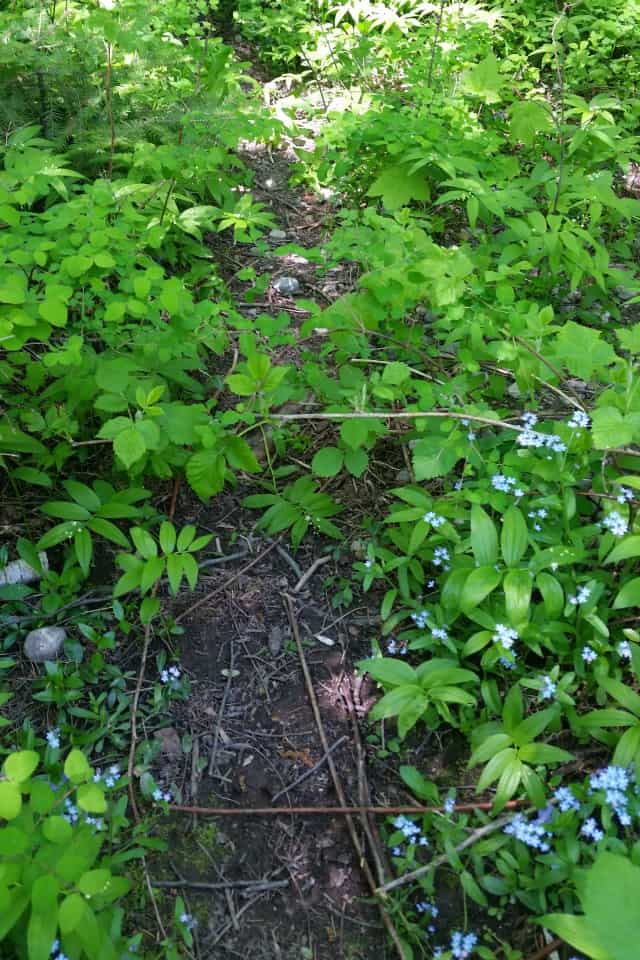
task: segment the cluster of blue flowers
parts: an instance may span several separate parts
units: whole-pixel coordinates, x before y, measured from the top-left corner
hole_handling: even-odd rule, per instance
[[[548,511],[544,508],[540,508],[538,509],[529,511],[527,516],[535,521],[533,527],[534,531],[539,532],[542,530],[542,525],[537,521],[545,519],[548,515]]]
[[[450,554],[448,549],[443,546],[439,546],[434,549],[433,564],[436,566],[443,566],[444,570],[449,570],[448,564],[450,560]]]
[[[630,642],[625,640],[618,643],[617,647],[617,651],[620,657],[624,659],[631,659],[632,652]]]
[[[610,806],[622,825],[628,827],[631,823],[631,817],[628,810],[629,799],[628,794],[629,789],[634,785],[630,772],[625,768],[615,765],[611,765],[590,776],[590,792],[604,791],[606,803]]]
[[[162,669],[160,676],[161,682],[175,688],[179,685],[181,677],[181,670],[176,666],[171,666],[167,669]]]
[[[576,591],[576,594],[568,597],[568,602],[573,605],[577,606],[586,603],[589,599],[591,595],[591,588],[584,586],[579,586]]]
[[[436,529],[446,522],[446,518],[432,511],[428,511],[423,517],[423,521]]]
[[[387,651],[390,655],[394,655],[398,654],[402,656],[405,656],[407,652],[406,644],[398,642],[395,638],[391,638],[388,642],[387,647]]]
[[[597,659],[598,655],[589,645],[585,645],[582,649],[581,656],[585,663],[591,663]]]
[[[571,429],[587,429],[590,425],[590,418],[583,410],[575,410],[567,424]]]
[[[542,679],[542,685],[540,691],[540,695],[542,699],[553,699],[557,691],[557,684],[546,674]]]
[[[604,526],[616,537],[622,537],[626,535],[628,531],[628,524],[618,511],[612,511],[607,514],[602,522]]]
[[[180,915],[179,920],[188,930],[192,930],[196,928],[198,924],[198,922],[193,916],[186,912],[185,912]]]
[[[114,764],[109,767],[107,771],[103,774],[101,768],[97,768],[94,774],[93,779],[94,782],[106,788],[110,788],[114,787],[121,776],[119,765]]]
[[[54,749],[58,749],[60,746],[60,731],[58,727],[48,730],[45,736],[48,746]]]
[[[454,931],[451,935],[451,940],[449,948],[453,960],[468,960],[472,955],[474,949],[478,941],[477,935],[471,932],[465,934],[460,931]],[[433,953],[434,960],[442,956],[444,948],[436,947]]]
[[[428,617],[428,611],[423,609],[423,610],[417,612],[411,613],[411,618],[415,624],[417,628],[423,629],[426,625]]]
[[[616,498],[618,503],[623,504],[630,502],[635,498],[633,492],[630,488],[623,486],[619,487],[619,492]]]
[[[410,845],[428,846],[428,840],[422,833],[420,827],[407,817],[403,815],[399,815],[396,819],[392,821],[394,827],[401,832]],[[400,856],[402,852],[400,847],[394,847],[392,853],[396,856]]]
[[[504,828],[504,833],[512,836],[526,845],[541,852],[545,853],[550,850],[550,845],[547,838],[551,836],[544,826],[544,822],[540,819],[529,821],[521,814],[516,814],[513,818]]]
[[[416,904],[416,911],[434,921],[439,916],[439,909],[435,904],[429,901],[422,901]],[[427,925],[427,934],[432,934],[436,932],[436,927],[432,922]]]
[[[450,815],[454,813],[456,802],[456,797],[455,792],[447,797],[444,802],[443,807],[444,812],[448,815]]]
[[[173,799],[172,795],[170,791],[164,791],[160,788],[156,788],[152,794],[152,799],[156,802],[163,802],[161,801],[169,802]]]
[[[555,790],[554,797],[558,804],[558,808],[561,812],[576,811],[580,810],[581,804],[568,787],[560,787]]]
[[[60,942],[57,938],[53,943],[51,949],[50,956],[56,960],[69,960],[66,954],[63,953],[60,949]]]
[[[504,650],[511,652],[514,658],[516,656],[512,649],[515,641],[519,639],[519,635],[516,630],[503,624],[499,623],[495,627],[495,631],[492,637],[493,642],[502,646]]]
[[[491,477],[491,483],[494,489],[506,493],[513,494],[516,498],[520,498],[525,495],[525,491],[518,487],[516,478],[500,474],[496,474]]]
[[[538,421],[538,417],[532,413],[524,413],[521,418],[524,424],[524,429],[518,435],[516,441],[518,445],[527,447],[542,448],[550,449],[552,452],[561,453],[567,451],[567,446],[557,434],[544,434],[533,429]]]
[[[93,827],[95,831],[101,831],[104,827],[104,823],[102,819],[93,817],[82,811],[68,798],[64,802],[64,812],[62,815],[67,822],[73,825],[77,824],[82,817],[82,822]]]

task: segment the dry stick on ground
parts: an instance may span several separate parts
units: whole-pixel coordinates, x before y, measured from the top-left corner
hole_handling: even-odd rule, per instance
[[[371,853],[374,859],[379,885],[383,885],[386,880],[384,856],[375,820],[371,814],[363,812],[360,816],[361,822],[369,843]],[[360,804],[364,806],[370,803],[370,793],[369,786],[366,776],[364,753],[356,716],[353,712],[351,716],[353,734],[357,755],[358,791],[358,799]]]
[[[335,752],[342,744],[348,740],[348,736],[344,735],[329,748],[329,749],[312,768],[306,771],[293,782],[272,797],[273,803],[278,799],[315,774],[323,765],[327,760],[329,755]]]
[[[208,775],[210,778],[214,770],[216,760],[222,720],[231,686],[233,676],[235,653],[233,645],[233,639],[230,638],[229,668],[228,669],[227,680],[217,718],[214,735],[214,739],[208,767]]]
[[[251,892],[266,892],[267,890],[283,888],[289,886],[290,882],[288,879],[282,880],[268,880],[226,881],[214,882],[190,880],[183,878],[172,880],[150,880],[152,887],[157,888],[188,888],[212,891],[244,888]]]
[[[387,894],[388,892],[413,881],[449,861],[449,854],[443,854],[424,865],[380,887],[375,891],[377,895]],[[512,815],[510,814],[499,818],[477,829],[468,837],[454,848],[457,854],[465,849],[474,845],[482,838],[498,830],[512,820]]]
[[[235,574],[229,578],[219,587],[208,593],[193,604],[175,618],[176,623],[180,622],[201,606],[225,591],[228,587],[256,565],[274,549],[280,538],[269,545],[249,563],[244,566]]]
[[[317,569],[332,558],[329,556],[324,556],[315,560],[311,566],[300,578],[293,589],[292,593],[299,593],[302,589],[311,578]]]
[[[526,960],[543,960],[556,950],[563,945],[564,941],[560,939],[555,939],[533,954],[529,956]]]
[[[346,798],[332,757],[328,753],[329,747],[306,658],[304,652],[292,597],[285,593],[285,600],[287,612],[299,657],[309,698],[322,746],[327,755],[327,761],[338,799],[342,806],[346,807]],[[354,825],[353,817],[348,816],[346,821],[353,845],[358,857],[360,865],[373,895],[376,896],[376,882],[365,856],[365,852],[359,838]],[[405,953],[397,932],[391,918],[381,902],[377,901],[383,923],[397,951],[399,958],[403,960]]]
[[[436,411],[384,411],[342,412],[298,414],[282,414],[272,413],[268,416],[273,420],[286,421],[294,421],[315,420],[319,421],[332,420],[340,421],[354,419],[381,419],[385,420],[400,419],[410,420],[424,418],[463,420],[493,426],[497,426],[523,433],[525,428],[518,424],[514,424],[503,420],[463,413],[438,410]]]

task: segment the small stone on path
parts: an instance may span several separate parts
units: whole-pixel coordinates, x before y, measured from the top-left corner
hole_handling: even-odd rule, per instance
[[[274,229],[270,231],[269,236],[270,239],[276,241],[285,241],[287,236],[286,232],[279,229]]]
[[[39,663],[55,660],[62,649],[66,636],[66,631],[60,627],[42,627],[29,632],[24,642],[24,653],[32,662]]]
[[[283,295],[290,296],[294,295],[300,291],[300,282],[294,277],[283,276],[274,281],[273,286],[277,292]]]

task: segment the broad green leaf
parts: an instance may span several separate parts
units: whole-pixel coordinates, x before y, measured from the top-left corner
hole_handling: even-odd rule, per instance
[[[311,467],[314,474],[324,477],[332,477],[337,475],[342,468],[344,460],[344,456],[341,450],[333,446],[329,446],[322,449],[316,453],[312,460]]]
[[[257,473],[261,471],[261,467],[253,451],[247,442],[243,439],[239,437],[229,436],[226,440],[224,448],[225,455],[230,465],[233,469],[240,470],[250,473]]]
[[[77,561],[84,575],[88,576],[90,569],[93,552],[93,544],[91,536],[88,530],[84,528],[75,532],[74,537],[74,545]]]
[[[146,454],[147,448],[146,443],[138,431],[135,426],[129,426],[119,432],[113,441],[113,448],[115,453],[127,469],[142,458]]]
[[[640,718],[640,696],[628,686],[616,679],[609,677],[604,677],[601,681],[601,686],[624,708]]]
[[[498,535],[495,525],[492,520],[482,507],[474,503],[471,508],[471,544],[474,556],[479,565],[483,566],[494,565],[498,558]]]
[[[619,563],[627,559],[638,557],[640,556],[640,535],[631,535],[624,538],[614,547],[606,558],[605,563]]]
[[[107,539],[126,549],[129,549],[129,542],[124,534],[112,523],[108,520],[98,517],[94,517],[86,524],[90,530]]]
[[[141,574],[140,583],[140,589],[141,593],[146,593],[162,576],[165,566],[165,559],[160,557],[152,557],[144,563]]]
[[[635,763],[636,767],[636,778],[640,755],[640,724],[626,730],[619,739],[613,757],[613,763],[626,768]]]
[[[511,625],[516,626],[529,618],[529,610],[533,580],[528,570],[512,569],[507,572],[503,582],[507,615]]]
[[[522,721],[524,712],[524,708],[521,690],[516,683],[509,691],[505,699],[502,714],[503,723],[506,731],[511,736]]]
[[[608,367],[617,360],[615,351],[607,341],[602,339],[600,331],[586,325],[568,321],[558,333],[556,343],[556,354],[571,374],[589,383],[596,372],[606,380]],[[595,433],[599,410],[593,412],[593,428]],[[615,440],[607,445],[616,446],[619,442]],[[576,350],[576,344],[580,344],[580,349]],[[598,422],[598,429],[602,426]]]
[[[407,167],[402,165],[395,165],[384,168],[367,192],[367,196],[380,197],[384,206],[391,211],[408,205],[414,200],[425,202],[430,201],[430,192],[428,184],[424,176],[419,173],[410,174]]]
[[[73,932],[81,923],[85,913],[85,899],[78,893],[71,893],[61,902],[59,910],[59,919],[60,929],[63,935]]]
[[[22,798],[20,789],[18,785],[11,782],[5,781],[0,783],[0,819],[11,820],[15,819],[20,813],[22,805]]]
[[[541,764],[551,764],[567,762],[573,759],[573,754],[552,745],[536,743],[527,743],[519,749],[518,754],[520,758],[523,762],[536,765]]]
[[[173,596],[177,595],[182,577],[183,565],[183,557],[175,554],[170,554],[167,559],[167,573],[169,581],[170,590]]]
[[[57,877],[51,874],[42,874],[35,879],[31,891],[31,901],[32,907],[27,932],[27,947],[29,960],[48,960],[51,955],[51,946],[54,940],[58,925],[58,904],[59,882]]]
[[[640,418],[637,413],[624,415],[616,408],[609,406],[596,408],[592,414],[593,421],[592,426],[592,433],[593,443],[596,449],[609,449],[615,447],[623,447],[636,440],[640,429]]]
[[[89,783],[78,786],[77,795],[77,803],[80,808],[90,813],[97,813],[101,814],[106,811],[107,806],[103,790],[96,783]]]
[[[633,715],[625,711],[613,708],[603,708],[605,709],[594,710],[579,717],[579,725],[587,729],[595,729],[613,727],[625,727],[635,726],[637,720]]]
[[[38,312],[43,319],[55,327],[64,327],[67,323],[67,306],[64,302],[54,299],[48,299],[39,303],[38,308]]]
[[[197,495],[203,500],[208,499],[221,491],[224,485],[226,465],[224,457],[214,449],[205,449],[195,453],[188,459],[185,469],[187,479],[189,484]]]
[[[108,869],[103,868],[99,868],[94,870],[88,871],[81,876],[77,883],[78,889],[87,897],[91,897],[96,896],[104,892],[110,883],[112,875]]]
[[[37,767],[39,762],[39,756],[37,752],[29,750],[23,750],[9,755],[4,762],[3,766],[3,770],[8,780],[19,784],[28,780],[31,776]]]
[[[468,766],[471,767],[484,763],[511,744],[511,738],[505,734],[501,733],[497,733],[488,737],[472,754],[468,762]]]
[[[89,780],[92,776],[92,769],[87,759],[82,751],[77,749],[73,749],[66,758],[64,766],[64,772],[72,784],[79,784]]]
[[[363,475],[369,464],[369,458],[366,452],[361,449],[350,449],[346,451],[344,459],[346,468],[352,476],[359,477]]]
[[[523,142],[527,146],[533,146],[537,134],[551,129],[553,125],[553,118],[549,107],[546,103],[530,99],[520,101],[516,100],[510,108],[510,134],[512,140]]]
[[[177,538],[177,551],[182,552],[187,551],[195,538],[196,530],[196,526],[189,524],[183,527],[180,531]]]
[[[140,527],[131,527],[130,532],[131,538],[139,554],[146,560],[157,556],[157,545],[152,535],[147,531]]]
[[[501,536],[501,545],[503,558],[508,567],[513,567],[518,565],[526,550],[528,542],[528,532],[526,522],[520,508],[512,507],[504,514]]]
[[[192,590],[196,588],[199,572],[197,563],[194,557],[189,553],[182,554],[182,568],[190,587]]]
[[[360,662],[359,667],[363,672],[367,672],[373,679],[384,684],[398,685],[405,684],[414,684],[416,681],[416,672],[406,663],[400,660],[389,658],[382,658],[378,657],[368,659]]]
[[[176,539],[176,533],[175,528],[172,523],[166,521],[162,521],[159,532],[159,540],[162,551],[166,554],[172,553],[175,547]]]
[[[476,96],[487,104],[499,102],[501,98],[501,92],[503,85],[500,74],[499,63],[494,54],[490,54],[471,69],[465,72],[462,77],[462,88],[466,93]]]
[[[536,585],[543,597],[544,607],[546,615],[551,618],[555,618],[561,615],[564,608],[564,592],[562,587],[558,580],[552,575],[545,572],[540,572],[536,578]]]
[[[477,792],[482,792],[492,783],[501,777],[506,768],[516,757],[516,751],[512,748],[505,748],[493,756],[486,765],[480,777],[476,788]]]
[[[70,823],[62,816],[51,816],[42,821],[42,831],[47,840],[55,844],[66,843],[70,841],[73,835],[73,829]]]
[[[400,777],[413,794],[421,799],[431,803],[438,803],[438,790],[436,786],[432,781],[428,780],[414,767],[404,765],[399,768]]]
[[[617,594],[613,603],[613,609],[620,609],[640,606],[640,576],[626,582],[622,588]]]
[[[515,794],[521,782],[524,768],[520,760],[513,758],[503,771],[498,781],[494,802],[494,810],[498,812],[503,809],[506,804]]]
[[[416,702],[420,705],[425,703],[425,697],[420,687],[412,685],[404,685],[393,690],[383,696],[374,706],[369,714],[369,718],[374,721],[398,715],[405,710],[410,710]]]
[[[0,855],[13,858],[25,853],[31,847],[32,839],[24,831],[14,826],[0,828]],[[3,907],[0,901],[0,909]]]
[[[503,575],[492,566],[482,566],[473,570],[466,579],[461,594],[461,607],[464,612],[468,613],[481,604],[484,599],[497,587]]]
[[[101,506],[101,500],[94,491],[85,484],[75,480],[71,479],[64,482],[64,486],[67,492],[74,500],[88,511],[93,513],[99,510]]]
[[[86,508],[75,502],[57,501],[48,501],[41,505],[41,511],[49,516],[68,521],[77,521],[82,522],[90,519],[90,513]]]
[[[509,732],[514,742],[518,745],[523,745],[536,739],[546,728],[553,719],[556,714],[556,709],[551,707],[533,714],[520,722]]]

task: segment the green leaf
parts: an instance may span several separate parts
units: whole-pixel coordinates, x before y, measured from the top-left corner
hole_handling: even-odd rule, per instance
[[[20,813],[22,806],[22,799],[21,792],[18,786],[11,782],[5,781],[0,783],[0,819],[11,820],[16,818]]]
[[[380,197],[384,206],[391,211],[410,204],[413,199],[422,202],[428,202],[430,198],[429,184],[421,173],[409,173],[406,166],[398,164],[384,168],[367,192],[367,196]]]
[[[19,784],[28,780],[31,776],[37,767],[39,762],[39,756],[37,752],[29,750],[23,750],[9,755],[4,762],[3,767],[4,772],[8,780]]]
[[[116,455],[122,462],[126,469],[128,469],[146,454],[147,448],[145,441],[135,426],[132,425],[119,432],[113,441],[113,448]]]
[[[342,451],[335,447],[331,446],[324,448],[317,452],[313,458],[311,466],[313,473],[319,476],[326,477],[332,477],[337,475],[341,469],[343,464],[344,458]]]
[[[229,435],[226,439],[224,449],[226,458],[232,468],[250,473],[256,473],[260,472],[262,468],[249,444],[242,438]]]
[[[96,783],[89,783],[78,786],[77,795],[77,803],[80,808],[90,813],[97,813],[101,814],[106,811],[107,805],[103,790]]]
[[[498,585],[503,575],[492,566],[482,566],[473,570],[466,579],[461,593],[461,609],[468,614],[484,600]]]
[[[188,482],[198,497],[205,500],[215,495],[221,491],[224,485],[225,471],[225,458],[213,449],[204,449],[192,455],[186,463],[185,471]]]
[[[49,475],[42,471],[29,467],[21,467],[11,472],[11,477],[18,480],[21,480],[26,483],[49,488],[52,486],[52,481]]]
[[[511,744],[511,738],[507,735],[503,733],[497,733],[488,737],[472,754],[468,762],[470,768],[487,761]]]
[[[616,408],[609,406],[596,408],[592,414],[592,436],[594,447],[598,449],[607,449],[615,447],[623,447],[635,441],[639,426],[637,415],[624,415]]]
[[[613,609],[619,609],[631,607],[635,607],[640,605],[640,576],[628,581],[627,581],[617,595],[613,603]]]
[[[529,619],[528,615],[529,611],[533,580],[528,570],[510,569],[504,579],[503,585],[507,615],[511,625],[515,626]]]
[[[345,452],[344,460],[345,466],[352,476],[359,477],[363,475],[369,464],[369,458],[366,452],[360,449],[350,449]]]
[[[552,745],[533,743],[527,743],[520,748],[518,752],[520,758],[523,762],[536,765],[541,764],[551,764],[567,762],[573,759],[573,754]]]
[[[556,714],[556,709],[552,707],[545,710],[537,712],[518,723],[510,732],[513,740],[516,744],[520,746],[535,740],[546,728],[553,719]]]
[[[399,768],[400,777],[413,794],[421,799],[431,803],[438,803],[438,791],[436,786],[433,782],[428,780],[414,767],[404,765]]]
[[[100,895],[105,892],[111,880],[112,876],[111,871],[103,867],[85,872],[79,879],[77,883],[77,887],[85,896],[89,898]]]
[[[409,684],[414,684],[416,681],[416,673],[407,663],[393,658],[375,657],[360,662],[359,667],[363,672],[369,673],[372,678],[381,683],[394,685]]]
[[[0,303],[15,305],[22,305],[27,299],[27,279],[25,274],[20,271],[5,273],[0,283]]]
[[[58,910],[57,903],[59,891],[59,881],[53,874],[42,874],[35,879],[31,891],[31,902],[32,906],[27,933],[28,960],[49,960],[51,953],[51,946],[54,940],[58,925]]]
[[[420,687],[413,685],[406,685],[397,688],[384,695],[372,709],[369,714],[369,718],[374,721],[398,715],[404,710],[411,710],[417,702],[422,709],[425,702],[425,697]]]
[[[70,823],[62,816],[51,816],[42,821],[42,832],[46,839],[55,844],[66,843],[70,841],[73,835],[73,829]]]
[[[140,581],[140,591],[144,594],[161,578],[165,567],[165,559],[158,557],[152,557],[144,563],[142,570]]]
[[[84,483],[71,479],[64,482],[64,486],[69,495],[81,506],[91,513],[97,512],[101,506],[101,500],[93,490]]]
[[[33,811],[38,814],[47,814],[55,805],[57,801],[57,797],[48,782],[38,780],[34,780],[30,785],[30,800]]]
[[[77,928],[82,921],[85,913],[85,900],[79,893],[70,893],[61,903],[59,909],[59,921],[60,929],[63,935],[71,933]]]
[[[606,558],[605,563],[618,563],[628,559],[640,556],[640,535],[629,535],[619,541]]]
[[[562,587],[558,580],[552,575],[541,571],[536,578],[536,585],[543,597],[544,607],[546,615],[551,618],[555,618],[561,615],[564,608],[564,592]]]
[[[146,560],[157,556],[157,545],[152,535],[142,527],[131,527],[130,532],[131,538],[139,554]]]
[[[499,69],[499,63],[494,54],[490,53],[487,57],[470,70],[464,73],[462,77],[462,88],[465,92],[476,96],[488,104],[499,102],[501,98],[502,82]]]
[[[188,553],[182,554],[182,568],[191,589],[194,590],[198,579],[198,566],[194,557]]]
[[[183,552],[187,550],[193,542],[196,532],[196,527],[191,524],[184,526],[180,531],[177,538],[177,552]]]
[[[89,780],[92,776],[92,769],[82,751],[77,749],[73,749],[66,758],[64,766],[64,772],[72,784],[79,784]]]
[[[32,841],[28,835],[22,830],[14,826],[11,826],[0,829],[0,855],[12,858],[23,854],[30,848]]]
[[[617,360],[615,351],[609,343],[602,339],[601,332],[585,325],[569,321],[563,327],[557,336],[556,345],[557,354],[571,374],[587,382],[591,380],[596,371],[606,382],[608,367]],[[593,429],[596,430],[598,410],[593,413]],[[617,445],[617,441],[612,441],[611,446]],[[576,350],[577,343],[581,344],[580,349]]]
[[[519,685],[515,684],[509,691],[505,699],[502,714],[502,719],[506,732],[512,737],[515,730],[522,721],[524,710],[522,695]]]
[[[86,508],[74,502],[58,501],[46,501],[41,507],[42,512],[53,517],[69,521],[77,521],[82,522],[90,519],[90,513]]]
[[[77,561],[84,575],[88,576],[90,569],[93,552],[93,544],[91,536],[87,529],[76,530],[74,537],[74,545]]]
[[[182,564],[183,557],[175,554],[170,554],[167,559],[167,572],[171,594],[175,597],[179,591],[180,583],[182,578],[183,562]]]
[[[108,520],[94,516],[87,524],[88,528],[92,531],[126,549],[129,549],[129,542],[124,534],[112,523]]]
[[[501,536],[501,545],[503,558],[508,567],[513,567],[518,565],[527,548],[528,540],[528,532],[526,522],[520,508],[512,507],[504,514]]]
[[[164,554],[168,554],[172,553],[175,547],[176,539],[176,533],[175,528],[171,522],[163,521],[160,526],[159,537],[160,546]]]
[[[510,131],[511,139],[522,142],[527,146],[533,146],[537,133],[550,130],[553,126],[553,119],[548,105],[536,100],[529,99],[521,101],[516,101],[510,108]]]
[[[505,768],[502,773],[497,784],[494,802],[494,810],[498,812],[503,809],[506,804],[515,794],[522,779],[523,773],[523,766],[520,760],[513,758]]]
[[[55,327],[64,327],[67,323],[67,306],[63,301],[52,299],[48,299],[39,303],[38,312],[43,319]]]
[[[471,508],[471,544],[474,556],[479,565],[494,565],[498,558],[498,534],[494,523],[482,507],[474,503]]]
[[[516,751],[512,748],[505,748],[493,756],[486,765],[478,781],[476,792],[483,792],[491,783],[500,778],[507,767],[516,758]]]

